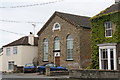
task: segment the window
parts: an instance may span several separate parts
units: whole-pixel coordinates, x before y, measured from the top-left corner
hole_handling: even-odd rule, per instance
[[[116,59],[115,55],[116,57],[115,49],[109,48],[105,48],[107,49],[100,49],[100,55],[99,53],[100,58],[99,56],[100,61],[99,59],[100,63],[100,69],[111,70],[116,70],[116,61],[115,57]]]
[[[59,30],[61,28],[59,23],[55,23],[53,26],[53,29],[51,30]]]
[[[60,38],[59,37],[55,37],[54,42],[54,50],[60,50]]]
[[[73,60],[73,39],[71,35],[68,35],[67,38],[67,60]]]
[[[102,69],[108,69],[108,54],[107,49],[101,49],[101,59]]]
[[[13,47],[13,54],[17,54],[17,47]]]
[[[114,71],[114,58],[113,49],[110,49],[110,60],[111,64],[110,62],[111,66],[110,65],[112,71],[113,69]]]
[[[111,21],[107,21],[106,23],[105,21],[105,37],[112,37],[112,22]]]
[[[48,40],[46,39],[44,39],[44,57],[43,61],[48,61]]]
[[[6,55],[10,55],[10,48],[6,48]]]
[[[8,64],[8,70],[13,70],[14,68],[14,61],[9,61]]]

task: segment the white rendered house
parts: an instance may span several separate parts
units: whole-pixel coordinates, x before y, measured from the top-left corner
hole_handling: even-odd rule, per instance
[[[2,67],[3,67],[2,71],[6,71],[10,72],[8,71],[13,71],[14,67],[14,65],[21,66],[23,66],[27,63],[33,63],[33,61],[38,55],[38,39],[39,38],[35,37],[34,36],[31,32],[29,36],[27,36],[23,37],[15,41],[4,46],[3,47],[3,58],[2,62],[3,60]]]
[[[2,64],[3,60],[2,62],[3,56],[3,50],[4,49],[0,48],[0,71],[2,71],[3,67],[2,68]]]

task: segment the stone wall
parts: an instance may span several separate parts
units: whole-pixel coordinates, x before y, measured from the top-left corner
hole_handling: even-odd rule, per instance
[[[82,70],[74,69],[69,72],[71,73],[69,73],[71,78],[81,78],[86,79],[87,77],[87,79],[91,78],[89,79],[93,78],[96,79],[94,78],[99,79],[103,79],[101,78],[105,79],[109,78],[110,79],[120,79],[120,71],[108,70]]]
[[[80,64],[82,69],[83,69],[87,68],[90,64],[90,63],[91,59],[90,61],[91,57],[91,37],[90,33],[91,35],[91,30],[89,29],[84,29],[84,28],[78,32],[80,32]]]
[[[47,24],[46,28],[42,32],[39,37],[38,47],[39,47],[38,51],[39,59],[39,64],[41,65],[46,63],[55,62],[53,48],[54,50],[54,39],[57,35],[60,39],[60,66],[63,66],[71,69],[72,68],[85,68],[89,66],[90,60],[91,49],[90,48],[90,29],[85,29],[81,27],[77,27],[63,19],[58,16],[55,16],[50,22],[49,20],[49,24]],[[67,53],[66,46],[67,48],[66,43],[67,45],[66,39],[69,34],[72,35],[73,39],[73,60],[67,60]],[[43,41],[46,37],[47,38],[49,43],[48,44],[49,50],[48,48],[49,60],[47,61],[43,61],[43,55],[44,51],[43,50]],[[54,31],[52,30],[54,23],[55,23],[57,22],[61,25],[61,29],[59,30]]]
[[[117,70],[120,70],[120,62],[119,64],[120,56],[120,43],[117,43],[117,55],[116,53],[117,57]]]

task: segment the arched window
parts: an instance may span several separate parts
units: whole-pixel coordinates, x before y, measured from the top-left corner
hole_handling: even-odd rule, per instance
[[[67,60],[73,60],[73,39],[71,35],[68,35],[67,38]]]
[[[51,30],[57,30],[61,29],[61,28],[60,24],[56,22],[53,26],[53,29]]]
[[[48,39],[44,39],[44,56],[43,61],[48,61]]]
[[[60,50],[60,38],[59,37],[55,37],[54,42],[54,50]]]

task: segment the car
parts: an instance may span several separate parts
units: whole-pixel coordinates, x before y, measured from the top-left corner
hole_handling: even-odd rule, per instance
[[[50,67],[50,71],[67,71],[69,70],[65,67],[55,65],[57,64],[50,63],[48,63],[41,66],[38,66],[37,68],[39,73],[42,74],[44,74],[46,71],[46,67]]]
[[[25,65],[23,69],[24,73],[29,72],[36,72],[37,69],[36,68],[34,65],[35,64],[29,63],[25,64]]]

